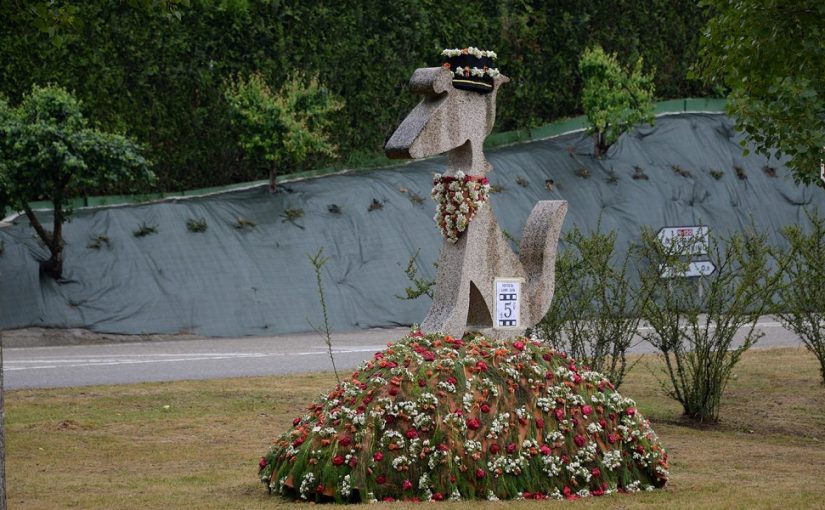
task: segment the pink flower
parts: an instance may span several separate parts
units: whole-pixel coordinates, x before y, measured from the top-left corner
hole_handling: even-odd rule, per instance
[[[483,469],[479,468],[475,471],[475,475],[477,479],[482,479],[486,476],[486,472]]]
[[[618,435],[614,433],[610,433],[608,436],[608,441],[610,444],[614,444],[619,439]]]
[[[636,410],[634,407],[630,407],[625,410],[626,415],[630,417],[634,416],[636,414]]]
[[[438,450],[444,452],[446,452],[450,450],[449,445],[445,443],[440,443],[438,446]]]
[[[395,502],[395,499],[391,496],[386,496],[381,500],[384,502]]]
[[[575,443],[578,447],[582,447],[586,442],[586,438],[582,435],[581,434],[577,434],[574,438]]]
[[[377,451],[373,456],[373,457],[376,462],[378,462],[382,461],[384,457],[382,453],[379,451]]]
[[[450,375],[447,379],[447,382],[450,384],[455,385],[457,384],[457,380],[455,377],[451,376]]]
[[[409,439],[415,439],[419,437],[419,436],[418,432],[414,429],[411,429],[406,432],[406,437]]]
[[[517,447],[515,443],[510,443],[506,446],[506,450],[508,454],[513,454],[516,450]]]
[[[428,362],[431,362],[435,360],[435,355],[433,352],[429,351],[425,351],[422,355],[423,359]]]
[[[581,411],[583,415],[588,416],[593,413],[593,409],[592,407],[588,405],[584,405],[583,407],[582,405]]]
[[[545,444],[540,447],[540,449],[541,453],[546,456],[551,454],[552,452],[551,448],[547,445]]]
[[[557,421],[559,422],[563,421],[565,416],[564,409],[562,408],[556,408],[555,411],[555,416]]]
[[[524,343],[520,341],[517,341],[513,343],[513,347],[517,350],[522,352],[525,346],[525,344]]]
[[[411,481],[407,479],[408,480],[404,480],[403,485],[402,483],[403,490],[408,490],[412,489],[413,485]]]

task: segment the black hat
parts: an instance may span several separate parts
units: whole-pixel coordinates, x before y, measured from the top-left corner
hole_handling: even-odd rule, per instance
[[[480,50],[474,47],[459,49],[446,49],[441,52],[445,60],[441,66],[453,72],[453,86],[456,88],[484,93],[492,92],[494,78],[500,74],[493,62],[497,57],[494,51]]]

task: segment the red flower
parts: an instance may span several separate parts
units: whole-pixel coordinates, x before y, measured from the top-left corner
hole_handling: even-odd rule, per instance
[[[411,481],[407,479],[408,480],[404,480],[403,485],[402,483],[403,490],[408,490],[412,489],[413,485]]]
[[[614,444],[619,438],[619,436],[618,435],[614,433],[610,433],[608,436],[608,441],[610,444]]]
[[[588,405],[584,405],[583,407],[582,405],[581,411],[583,415],[588,416],[593,413],[593,409],[592,407]]]
[[[305,439],[303,438],[305,437],[298,437],[293,443],[293,447],[297,447],[296,448],[302,445]]]
[[[447,379],[447,381],[448,383],[453,385],[457,384],[457,380],[455,377],[451,376],[450,375]]]
[[[545,379],[548,380],[552,380],[554,377],[554,375],[552,371],[546,371],[545,375]]]
[[[515,443],[510,443],[506,446],[506,450],[508,454],[513,454],[516,450],[517,447]]]
[[[378,462],[382,461],[384,457],[382,453],[379,451],[377,451],[373,456],[373,457],[376,462]]]
[[[430,351],[426,351],[422,353],[422,355],[423,359],[428,362],[431,362],[435,360],[435,354]]]
[[[396,396],[399,392],[398,388],[395,386],[391,386],[389,393],[392,396]]]
[[[466,422],[467,427],[471,430],[477,430],[479,429],[481,425],[479,420],[475,418],[470,418],[466,420]]]
[[[634,416],[636,414],[636,410],[634,407],[630,407],[625,410],[626,415],[630,417]]]
[[[438,446],[438,450],[444,452],[449,451],[450,449],[448,444],[444,443],[440,443]]]
[[[486,414],[490,412],[490,406],[487,404],[485,403],[480,406],[480,408],[481,412]]]
[[[500,450],[500,446],[497,444],[493,443],[489,448],[490,452],[493,454],[497,454]]]
[[[340,438],[339,443],[340,445],[345,447],[350,445],[351,443],[351,438],[347,436]]]
[[[555,411],[555,416],[557,421],[559,422],[563,421],[565,416],[564,409],[562,408],[556,408]]]
[[[486,371],[489,369],[488,368],[487,364],[483,361],[478,360],[476,364],[476,368],[480,371]]]
[[[586,442],[586,438],[582,435],[581,434],[577,434],[574,438],[575,443],[578,447],[582,447]]]
[[[414,429],[411,429],[406,432],[406,437],[409,439],[415,439],[419,437],[419,436],[418,432]]]
[[[395,499],[391,496],[386,496],[381,500],[384,502],[395,502]]]
[[[522,352],[525,346],[525,344],[524,343],[520,341],[517,341],[513,343],[513,347],[517,350]]]
[[[535,420],[537,429],[543,429],[544,427],[544,420],[540,418],[538,418]]]
[[[300,424],[301,422],[301,418],[297,418],[297,417],[293,419],[293,426],[296,426]]]
[[[580,384],[582,380],[582,377],[578,374],[574,374],[573,380],[575,384]]]
[[[323,484],[319,484],[316,488],[316,492],[320,494],[324,492],[325,491],[325,487]]]
[[[355,457],[351,457],[349,463],[350,468],[354,469],[357,465],[358,462],[356,458]]]
[[[340,466],[344,464],[345,463],[345,459],[344,457],[340,455],[335,455],[332,460],[332,464],[335,466]]]
[[[426,381],[423,379],[418,379],[418,385],[419,387],[423,387],[426,386]]]
[[[604,418],[600,418],[602,419],[599,419],[599,423],[602,428],[605,429],[607,428],[607,422]]]
[[[442,493],[438,492],[437,492],[432,495],[432,499],[435,501],[443,501],[444,497]]]
[[[596,467],[592,469],[591,473],[593,477],[597,478],[601,476],[600,468]]]
[[[551,448],[547,445],[545,444],[540,447],[540,449],[541,453],[546,456],[550,455],[552,452]]]
[[[573,494],[572,490],[567,486],[565,486],[562,492],[563,492],[563,495],[567,498],[571,496],[571,494]]]
[[[475,475],[477,479],[482,479],[486,476],[486,472],[483,469],[479,468],[475,471]]]
[[[378,475],[376,478],[376,483],[380,485],[383,485],[386,481],[386,477],[383,475]]]
[[[268,463],[265,457],[261,457],[259,463],[259,471],[264,469],[267,467]]]
[[[567,464],[569,463],[569,457],[565,454],[566,455],[562,455],[561,459],[562,463],[566,465]]]

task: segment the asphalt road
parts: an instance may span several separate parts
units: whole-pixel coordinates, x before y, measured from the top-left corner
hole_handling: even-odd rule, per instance
[[[64,387],[161,381],[211,379],[332,370],[325,342],[315,332],[271,337],[218,338],[91,345],[4,348],[5,389]],[[401,338],[408,330],[404,328],[355,331],[333,335],[335,361],[339,370],[349,371],[376,352],[385,348],[387,343]],[[798,338],[770,317],[759,320],[759,326],[765,334],[756,347],[796,346],[800,344]],[[631,351],[639,353],[653,351],[652,346],[640,341]]]

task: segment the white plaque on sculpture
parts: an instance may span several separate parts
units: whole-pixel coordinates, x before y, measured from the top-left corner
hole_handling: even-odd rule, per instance
[[[520,316],[521,286],[523,279],[519,278],[495,278],[495,314],[496,328],[512,328],[516,329],[520,328]]]

